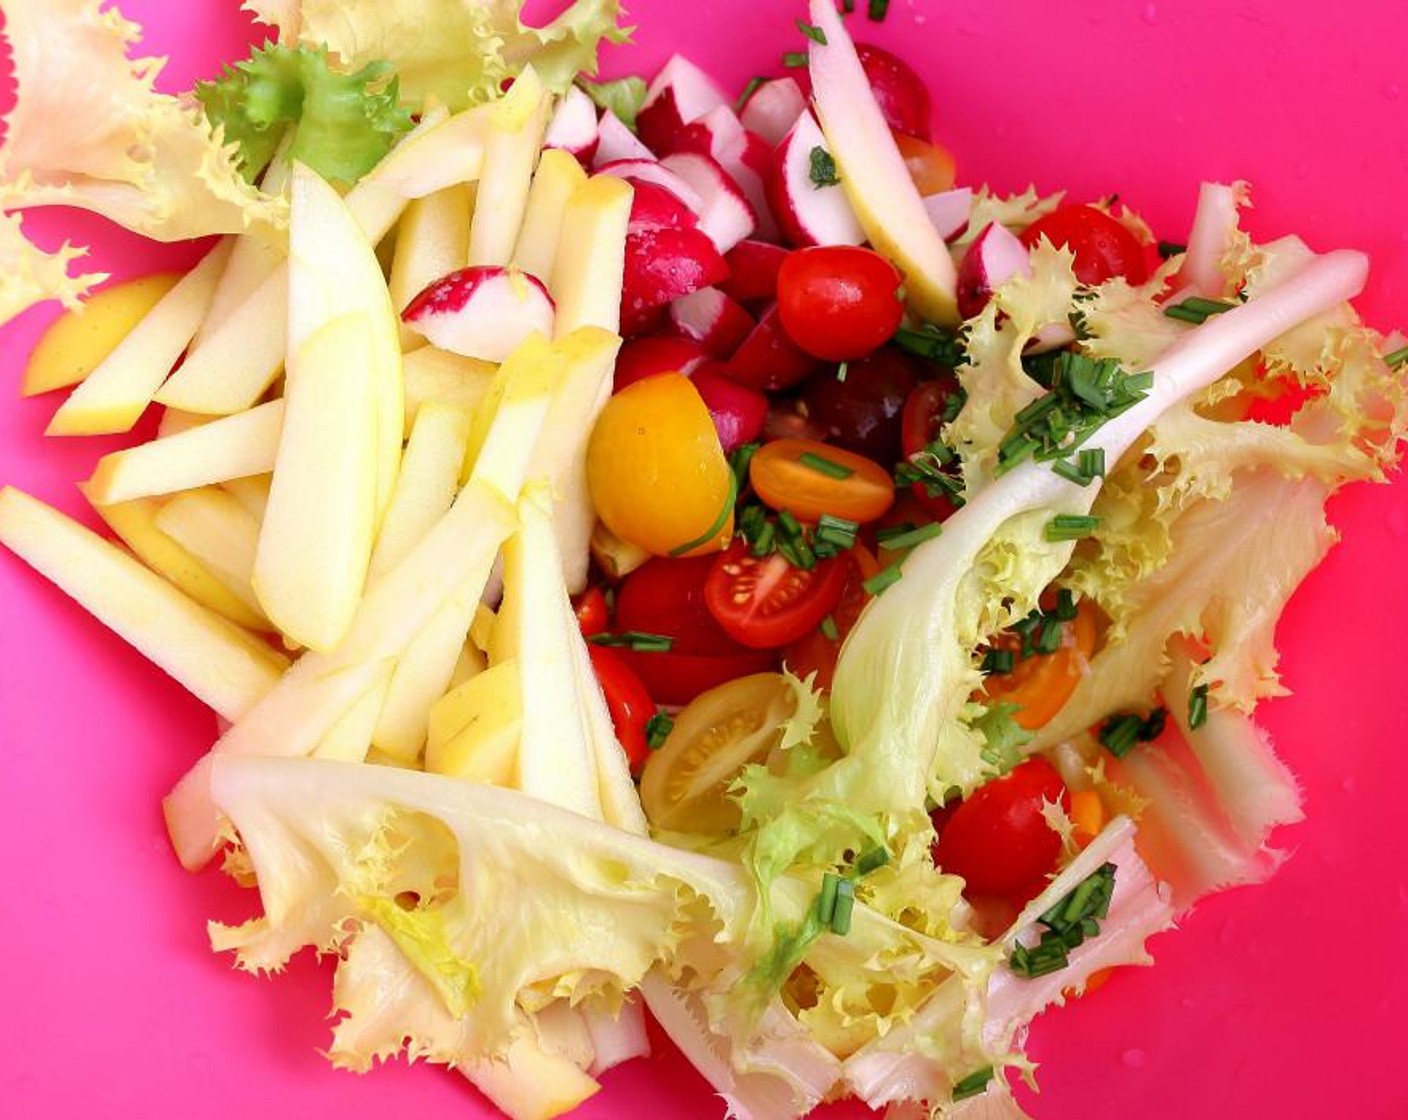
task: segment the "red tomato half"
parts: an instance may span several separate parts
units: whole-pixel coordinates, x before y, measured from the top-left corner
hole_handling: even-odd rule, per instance
[[[646,726],[657,710],[645,685],[637,674],[611,650],[595,644],[589,644],[589,652],[593,667],[604,694],[618,740],[625,751],[633,773],[640,771],[649,755]]]
[[[811,569],[796,568],[778,553],[761,558],[753,556],[747,545],[738,540],[723,555],[715,559],[705,586],[705,599],[709,609],[726,632],[742,644],[758,649],[775,649],[796,640],[814,629],[835,608],[844,587],[849,564],[838,558],[821,560]]]
[[[827,361],[844,361],[865,357],[893,337],[900,326],[904,307],[899,295],[902,275],[887,259],[868,249],[849,246],[821,246],[796,250],[782,263],[778,280],[778,310],[785,333],[805,352]]]
[[[949,399],[957,389],[956,379],[940,378],[921,383],[909,395],[902,410],[901,427],[902,454],[906,459],[924,450],[927,445],[940,437],[945,410]],[[946,494],[930,495],[923,483],[913,483],[910,490],[926,511],[936,520],[943,521],[954,512],[954,506]]]
[[[1037,878],[1054,869],[1061,849],[1060,837],[1041,814],[1043,801],[1062,804],[1069,812],[1070,795],[1059,774],[1044,758],[1032,757],[1004,776],[985,783],[954,809],[942,823],[934,849],[935,861],[943,871],[962,876],[970,893],[1004,895],[1025,891]]]
[[[842,593],[830,616],[835,626],[836,638],[828,637],[820,625],[787,646],[783,656],[784,664],[796,675],[805,680],[814,673],[816,687],[830,691],[841,646],[872,597],[863,587],[864,582],[879,573],[880,565],[865,545],[857,544],[841,558],[846,564],[848,569]]]
[[[606,597],[601,587],[595,586],[586,589],[573,599],[574,610],[582,635],[589,638],[606,631],[610,624],[610,613]]]
[[[1067,205],[1059,208],[1035,222],[1022,233],[1021,239],[1026,246],[1034,247],[1043,236],[1054,245],[1069,247],[1074,254],[1074,272],[1080,282],[1087,285],[1097,285],[1115,276],[1122,276],[1132,284],[1142,284],[1148,277],[1147,253],[1135,235],[1110,215],[1090,205]]]

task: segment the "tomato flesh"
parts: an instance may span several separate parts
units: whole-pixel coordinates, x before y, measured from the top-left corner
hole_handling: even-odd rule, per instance
[[[892,134],[911,178],[922,197],[944,192],[953,188],[956,178],[956,165],[953,155],[944,148],[917,137],[898,132]]]
[[[993,647],[1013,652],[1015,662],[1012,672],[988,675],[975,699],[987,705],[1005,704],[1014,705],[1013,719],[1023,728],[1034,731],[1048,723],[1068,701],[1082,678],[1099,636],[1096,609],[1090,600],[1080,600],[1074,621],[1062,624],[1061,645],[1050,654],[1036,653],[1021,658],[1022,639],[1014,632],[1006,632],[993,640]]]
[[[932,442],[941,437],[945,413],[951,398],[959,390],[956,378],[945,377],[920,383],[907,397],[901,415],[901,447],[905,458],[921,453]],[[944,520],[955,511],[954,503],[946,492],[930,493],[928,487],[922,482],[911,483],[911,492],[930,516],[939,521]],[[956,463],[953,468],[956,478],[958,474]]]
[[[782,264],[778,279],[778,309],[783,329],[796,345],[809,354],[827,361],[845,361],[864,357],[891,339],[899,328],[904,309],[899,293],[903,277],[891,262],[871,250],[849,246],[820,246],[794,250]]]
[[[705,586],[705,603],[720,625],[733,639],[751,648],[776,649],[800,638],[819,625],[838,603],[846,581],[847,564],[838,558],[819,560],[811,570],[795,567],[779,553],[756,558],[745,543],[739,540],[714,562]]]
[[[864,582],[879,573],[880,565],[865,545],[857,544],[841,558],[848,568],[844,585],[837,603],[830,615],[835,628],[835,638],[823,632],[821,625],[789,644],[784,652],[783,661],[790,671],[804,680],[812,677],[814,686],[829,692],[833,683],[836,666],[842,645],[872,597],[864,588]]]
[[[590,659],[606,700],[617,738],[625,752],[633,773],[643,767],[650,753],[647,736],[647,725],[656,712],[656,707],[645,685],[637,674],[611,650],[595,644],[589,644]]]
[[[1082,284],[1097,285],[1116,276],[1122,276],[1132,284],[1142,284],[1148,277],[1148,263],[1146,251],[1132,232],[1107,213],[1089,205],[1065,205],[1037,220],[1022,233],[1021,239],[1027,247],[1034,247],[1043,236],[1056,247],[1067,246],[1074,254],[1074,273]]]
[[[749,468],[749,480],[758,497],[772,509],[788,511],[803,522],[815,522],[827,514],[864,524],[883,516],[895,501],[894,484],[889,472],[875,462],[857,454],[815,440],[788,438],[769,441],[753,456]]]
[[[1036,756],[1019,765],[1008,774],[982,785],[943,820],[934,849],[934,860],[943,871],[963,877],[969,893],[1007,896],[1027,891],[1033,882],[1054,869],[1061,850],[1061,836],[1049,826],[1042,812],[1043,802],[1059,803],[1069,811],[1070,795],[1059,774],[1046,760]]]

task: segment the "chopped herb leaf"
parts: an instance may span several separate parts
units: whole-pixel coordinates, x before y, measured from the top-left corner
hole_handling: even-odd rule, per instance
[[[1053,614],[1044,616],[1034,638],[1034,644],[1038,653],[1049,655],[1060,649],[1063,635],[1063,627],[1059,618]]]
[[[929,324],[917,329],[901,328],[892,340],[893,344],[906,352],[935,361],[952,368],[963,364],[965,357],[962,345],[957,336]]]
[[[868,18],[872,21],[877,22],[883,21],[886,17],[889,5],[889,0],[869,0],[867,11]]]
[[[1091,515],[1056,515],[1045,526],[1045,538],[1052,542],[1078,540],[1091,536],[1099,526],[1099,518]]]
[[[877,542],[886,549],[892,551],[911,548],[940,535],[943,528],[937,521],[917,527],[908,525],[896,526],[892,529],[882,531],[877,534]]]
[[[839,550],[844,551],[854,546],[860,526],[855,521],[824,514],[818,521],[814,535],[816,541],[823,541],[834,546]]]
[[[838,641],[840,637],[839,629],[833,616],[827,615],[822,621],[819,626],[819,630],[826,639],[833,642]]]
[[[1190,729],[1197,730],[1206,724],[1208,717],[1208,702],[1209,686],[1206,682],[1191,689],[1188,700],[1188,724]]]
[[[1095,448],[1083,449],[1079,452],[1078,463],[1080,472],[1085,478],[1090,479],[1104,477],[1106,473],[1105,450],[1099,447]]]
[[[964,1077],[953,1086],[951,1095],[954,1102],[959,1102],[981,1094],[986,1091],[994,1076],[994,1070],[992,1066],[986,1066]]]
[[[804,452],[797,461],[802,465],[816,472],[838,480],[843,480],[849,478],[855,473],[853,469],[833,460],[812,452]]]
[[[649,749],[656,750],[663,746],[674,726],[674,719],[664,711],[657,711],[647,722],[645,728],[646,741]]]
[[[874,847],[863,853],[856,862],[854,866],[854,875],[859,879],[888,864],[890,860],[890,853],[885,847]]]
[[[1054,612],[1054,617],[1063,622],[1074,621],[1079,615],[1074,593],[1070,588],[1060,588],[1057,593],[1057,605]]]
[[[839,876],[831,872],[826,872],[823,877],[822,885],[816,903],[817,915],[823,924],[829,925],[832,920],[835,910],[842,880]]]
[[[594,644],[610,647],[625,647],[637,652],[667,652],[673,648],[674,637],[637,631],[626,631],[619,634],[609,633],[602,633],[591,636],[588,640]]]
[[[862,585],[865,591],[872,596],[878,596],[902,578],[901,565],[898,561],[891,564],[866,581]]]
[[[754,76],[748,82],[735,104],[735,111],[741,111],[755,92],[770,80],[761,76]]]
[[[741,445],[733,453],[729,460],[730,468],[735,478],[735,486],[738,493],[742,493],[748,479],[752,459],[761,446],[761,442],[756,441]]]
[[[1166,260],[1172,257],[1187,252],[1187,246],[1179,243],[1163,240],[1157,241],[1157,251],[1161,259]]]
[[[1186,299],[1177,304],[1165,306],[1164,316],[1195,324],[1202,324],[1210,317],[1232,309],[1237,305],[1231,302],[1194,296]]]
[[[781,60],[783,67],[791,69],[802,68],[806,68],[808,64],[808,59],[805,52],[787,52],[782,55]]]
[[[1015,655],[1013,650],[1002,648],[995,648],[987,651],[981,663],[981,671],[987,674],[1006,674],[1011,672],[1015,666]]]
[[[1045,927],[1036,946],[1016,945],[1009,959],[1009,966],[1014,973],[1030,979],[1059,971],[1069,965],[1069,952],[1099,932],[1099,922],[1107,918],[1113,894],[1116,869],[1114,863],[1105,863],[1039,917],[1038,922]]]
[[[850,931],[855,900],[855,887],[852,881],[844,879],[838,882],[834,907],[830,919],[831,931],[839,936],[846,936]]]
[[[819,145],[812,148],[809,155],[809,178],[814,187],[819,189],[839,185],[840,181],[834,159],[826,149]]]
[[[1162,734],[1166,726],[1167,710],[1161,707],[1154,709],[1146,718],[1133,713],[1120,713],[1107,720],[1098,734],[1099,742],[1117,758],[1124,758],[1138,743],[1154,741]]]
[[[737,499],[738,479],[734,473],[729,474],[729,489],[719,513],[712,524],[698,537],[671,550],[670,555],[678,557],[684,555],[708,544],[718,536],[733,513]]]
[[[796,22],[797,28],[805,37],[819,45],[826,46],[827,42],[825,34],[820,27],[808,23],[803,20],[799,19]]]
[[[1408,344],[1384,356],[1385,363],[1391,368],[1396,369],[1408,363]]]

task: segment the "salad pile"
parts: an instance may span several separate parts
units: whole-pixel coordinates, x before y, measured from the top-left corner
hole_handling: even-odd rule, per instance
[[[1295,783],[1252,718],[1259,700],[1279,693],[1274,627],[1289,598],[1334,542],[1324,503],[1344,483],[1385,478],[1408,426],[1408,347],[1363,325],[1350,304],[1368,273],[1361,253],[1314,253],[1295,236],[1257,245],[1239,227],[1247,186],[1204,184],[1186,246],[1164,243],[1126,206],[958,186],[953,158],[933,141],[928,90],[904,60],[851,38],[886,8],[811,0],[781,72],[731,97],[683,56],[647,80],[595,81],[598,45],[626,40],[616,0],[578,0],[546,27],[526,27],[513,0],[250,0],[276,38],[186,97],[156,92],[157,62],[132,56],[141,30],[96,0],[2,0],[19,92],[0,157],[0,319],[49,298],[69,305],[30,357],[25,393],[69,389],[48,430],[61,437],[124,433],[159,405],[158,438],[106,455],[82,490],[110,532],[99,535],[17,489],[0,490],[0,541],[217,712],[221,730],[164,803],[175,853],[193,871],[214,861],[261,897],[263,916],[237,927],[211,924],[211,945],[251,972],[275,972],[304,947],[337,957],[330,1060],[357,1071],[400,1053],[452,1066],[518,1120],[561,1115],[595,1094],[603,1071],[646,1052],[649,1013],[739,1116],[788,1118],[847,1095],[894,1115],[1020,1116],[1008,1077],[1032,1075],[1020,1046],[1033,1016],[1148,958],[1144,944],[1207,892],[1265,878],[1281,859],[1268,837],[1302,813]],[[216,237],[193,271],[115,284],[72,272],[82,250],[45,253],[25,240],[17,211],[52,204],[85,207],[158,241]]]

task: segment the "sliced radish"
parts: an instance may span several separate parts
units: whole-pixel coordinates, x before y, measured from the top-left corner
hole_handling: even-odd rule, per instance
[[[654,154],[610,109],[602,113],[598,126],[598,143],[593,159],[593,169],[599,170],[606,164],[621,160],[654,160]]]
[[[757,236],[765,240],[775,240],[779,234],[768,208],[763,181],[771,168],[772,150],[760,137],[747,131],[729,106],[721,105],[680,131],[676,152],[693,151],[713,159],[733,179],[754,212]]]
[[[789,76],[764,82],[749,97],[741,110],[741,121],[744,127],[774,148],[779,145],[806,109],[806,99],[798,82]]]
[[[966,320],[981,312],[995,291],[1013,276],[1030,276],[1029,251],[1019,238],[998,222],[988,224],[969,247],[958,269],[956,295],[959,314]]]
[[[634,338],[624,344],[617,358],[613,385],[617,392],[638,381],[669,372],[691,373],[707,360],[708,356],[702,346],[695,340],[674,334],[660,334]]]
[[[641,140],[654,151],[664,153],[672,150],[678,133],[685,126],[721,105],[728,105],[730,100],[719,86],[693,63],[676,54],[668,61],[648,87],[647,94],[637,118],[637,126]]]
[[[756,439],[761,435],[768,412],[768,399],[763,393],[732,381],[705,368],[694,373],[691,380],[711,415],[724,453],[729,455],[740,446]]]
[[[629,222],[629,230],[668,228],[697,228],[698,216],[673,192],[652,182],[632,177],[628,179],[634,189]]]
[[[490,362],[502,362],[533,331],[552,337],[555,308],[547,289],[537,278],[518,270],[496,266],[477,266],[455,271],[428,286],[408,305],[402,317],[406,323],[440,349]]]
[[[923,80],[911,66],[893,54],[871,44],[857,43],[855,49],[876,100],[888,125],[892,129],[927,141],[931,134],[931,105],[929,92]]]
[[[701,197],[702,205],[699,211],[700,229],[710,237],[720,253],[725,253],[753,232],[757,225],[755,213],[736,182],[713,158],[694,152],[679,152],[662,159],[661,164],[684,180]]]
[[[621,314],[621,333],[628,337],[646,332],[664,320],[666,306],[674,300],[717,282],[727,276],[727,266],[711,240],[698,229],[665,229],[632,231],[627,237]]]
[[[973,203],[973,192],[971,188],[964,187],[922,197],[923,205],[936,232],[947,241],[961,233],[969,224]]]
[[[711,287],[701,289],[670,304],[669,317],[671,327],[680,334],[696,341],[713,357],[723,359],[731,357],[755,326],[755,320],[744,308],[717,288]]]
[[[723,372],[729,379],[754,389],[776,391],[797,385],[813,373],[822,363],[800,349],[783,330],[775,303],[763,315],[756,326],[724,367]]]
[[[544,147],[563,149],[585,164],[590,163],[597,149],[599,141],[599,130],[596,107],[589,96],[577,86],[571,86],[563,98],[549,123],[544,140]]]
[[[697,215],[702,212],[704,205],[703,197],[684,178],[652,157],[647,159],[625,159],[597,165],[598,173],[609,174],[633,183],[646,182],[659,186],[673,194]]]
[[[747,304],[759,301],[773,301],[776,297],[779,270],[789,251],[782,246],[758,240],[745,239],[729,251],[725,257],[730,269],[730,278],[720,285],[720,289],[737,302]]]
[[[785,238],[796,246],[829,245],[861,245],[867,238],[843,189],[838,184],[820,185],[813,179],[813,153],[819,150],[830,160],[831,152],[823,134],[811,112],[804,112],[777,150],[767,183],[767,198]]]

